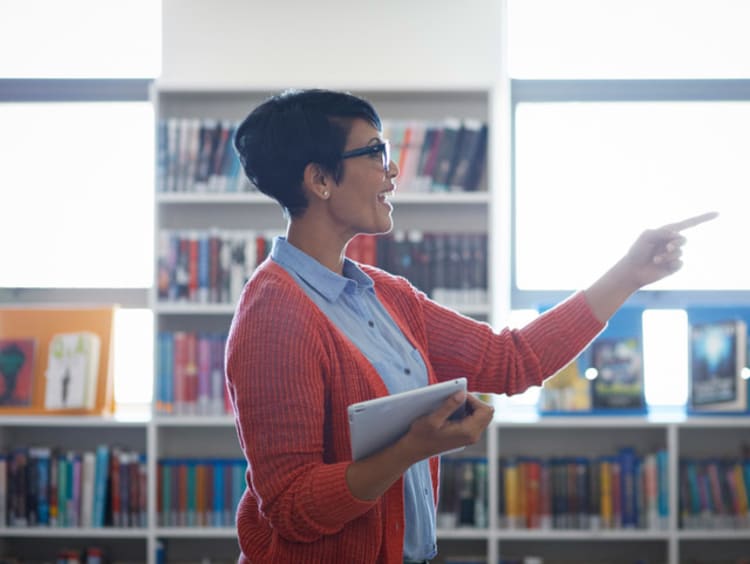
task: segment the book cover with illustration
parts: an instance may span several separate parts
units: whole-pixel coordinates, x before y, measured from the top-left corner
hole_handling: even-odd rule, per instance
[[[592,382],[592,409],[597,410],[608,410],[643,411],[645,407],[643,368],[643,357],[640,339],[633,337],[621,337],[619,338],[597,339],[591,346],[591,365],[596,375]]]
[[[690,324],[689,351],[689,407],[694,412],[742,412],[748,410],[747,382],[742,375],[747,363],[747,331],[745,321],[738,319],[727,319]]]
[[[574,359],[552,377],[545,381],[541,390],[539,404],[539,412],[548,414],[567,413],[584,413],[591,410],[591,385],[581,372],[579,368],[578,360]]]
[[[34,338],[0,339],[0,406],[30,406],[32,402],[33,378],[33,367],[36,342]]]
[[[91,409],[95,406],[98,378],[99,359],[101,340],[95,333],[87,332],[60,333],[52,337],[49,346],[48,364],[46,372],[45,401],[45,409]]]

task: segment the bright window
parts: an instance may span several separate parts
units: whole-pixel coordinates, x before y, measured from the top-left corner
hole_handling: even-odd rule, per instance
[[[3,267],[0,271],[0,287],[149,287],[153,279],[153,108],[149,102],[0,103],[0,152],[3,156],[4,181],[0,190],[0,209],[4,210],[0,228],[0,254],[3,258]]]
[[[115,396],[118,403],[146,403],[151,400],[153,375],[153,317],[145,297],[153,281],[153,258],[154,110],[148,98],[148,81],[161,73],[161,0],[0,0],[0,54],[0,93],[0,147],[4,179],[0,189],[0,254],[4,261],[0,273],[0,288],[26,288],[8,293],[18,305],[40,299],[45,302],[81,302],[81,287],[95,296],[108,295],[115,303],[122,299],[129,307],[120,309],[115,320]]]
[[[737,241],[737,235],[746,231],[750,178],[747,156],[750,152],[750,102],[637,102],[617,101],[609,102],[519,103],[516,113],[515,156],[515,210],[516,282],[519,290],[558,290],[584,288],[622,255],[641,231],[710,210],[720,211],[719,219],[687,231],[683,270],[648,289],[713,290],[750,290],[750,270],[733,260],[727,260],[725,250]]]
[[[644,310],[643,317],[643,337],[645,396],[650,407],[672,407],[685,405],[688,394],[688,322],[685,310],[654,310]]]
[[[746,31],[750,18],[750,3],[744,0],[568,0],[508,0],[509,38],[509,72],[513,78],[595,78],[600,79],[625,78],[750,78],[750,34]]]

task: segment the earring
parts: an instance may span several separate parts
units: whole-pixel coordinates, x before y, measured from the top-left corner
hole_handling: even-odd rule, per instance
[[[323,191],[322,195],[324,198],[328,198],[329,193],[327,192],[329,191]]]

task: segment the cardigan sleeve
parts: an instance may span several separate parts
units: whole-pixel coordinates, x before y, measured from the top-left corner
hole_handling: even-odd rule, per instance
[[[329,368],[320,335],[319,312],[301,297],[300,290],[267,278],[251,281],[233,320],[227,347],[227,380],[234,409],[240,442],[248,463],[249,486],[258,502],[258,511],[282,537],[294,542],[310,542],[339,531],[349,522],[371,508],[375,502],[361,501],[350,493],[345,476],[349,462],[324,463],[325,373]]]
[[[538,385],[561,369],[584,349],[606,325],[593,315],[583,292],[578,292],[521,329],[505,328],[496,333],[489,325],[460,315],[420,295],[422,303],[429,358],[438,380],[466,376],[473,391],[513,394],[522,392],[531,386]]]

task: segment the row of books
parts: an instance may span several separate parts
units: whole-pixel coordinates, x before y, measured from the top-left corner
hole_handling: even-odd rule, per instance
[[[408,121],[388,120],[383,121],[383,136],[391,141],[392,160],[400,166],[399,184],[404,191],[475,191],[479,189],[486,168],[487,124],[475,119],[448,118],[440,122],[412,120]],[[246,178],[232,144],[238,123],[228,120],[183,117],[159,119],[157,134],[157,188],[158,192],[247,192],[255,189]]]
[[[231,527],[235,521],[235,510],[244,491],[246,463],[244,459],[186,459],[169,458],[159,460],[157,470],[157,518],[160,526],[169,527]]]
[[[434,192],[452,192],[475,191],[479,189],[485,169],[488,127],[486,123],[473,119],[448,118],[440,122],[409,120],[384,120],[383,125],[383,136],[392,143],[392,160],[398,164],[400,171],[398,181],[400,188],[405,191]]]
[[[251,191],[252,187],[243,174],[239,160],[232,146],[232,141],[238,123],[226,120],[191,118],[190,117],[159,119],[157,131],[157,191],[162,192],[232,192]]]
[[[633,334],[614,337],[601,336],[594,340],[584,353],[546,382],[541,390],[539,407],[541,412],[583,412],[620,411],[645,412],[643,346],[640,326],[632,329]],[[748,343],[746,322],[741,319],[722,318],[711,321],[691,322],[689,326],[688,355],[688,411],[695,413],[747,413],[750,406],[750,388],[747,383],[748,367]]]
[[[748,508],[750,504],[750,459],[685,459],[680,459],[680,526],[686,529],[745,529],[750,527],[750,514]]]
[[[163,302],[184,302],[209,304],[236,303],[244,285],[256,267],[269,253],[275,233],[246,230],[228,230],[212,229],[207,231],[187,230],[161,230],[159,236],[157,298]]]
[[[158,368],[156,376],[155,405],[156,412],[162,414],[187,415],[224,415],[232,412],[225,384],[224,363],[224,352],[227,334],[187,331],[160,331],[157,337],[157,356]]]
[[[391,234],[377,236],[359,235],[350,242],[347,248],[347,256],[359,262],[378,266],[393,274],[403,276],[435,300],[450,306],[481,305],[488,303],[488,265],[486,233],[470,232],[424,232],[420,230],[394,230]]]
[[[498,478],[500,526],[508,528],[535,529],[641,529],[660,530],[666,528],[668,516],[668,479],[666,450],[661,450],[641,456],[637,455],[634,448],[621,448],[614,456],[584,457],[554,457],[546,459],[531,457],[501,458]]]
[[[466,527],[487,528],[489,523],[488,514],[488,462],[486,457],[441,457],[441,474],[437,520],[437,528],[448,529],[453,529],[457,527]]]
[[[146,527],[146,460],[144,454],[128,449],[101,444],[93,451],[68,451],[47,447],[18,448],[0,455],[0,526],[19,527]]]

